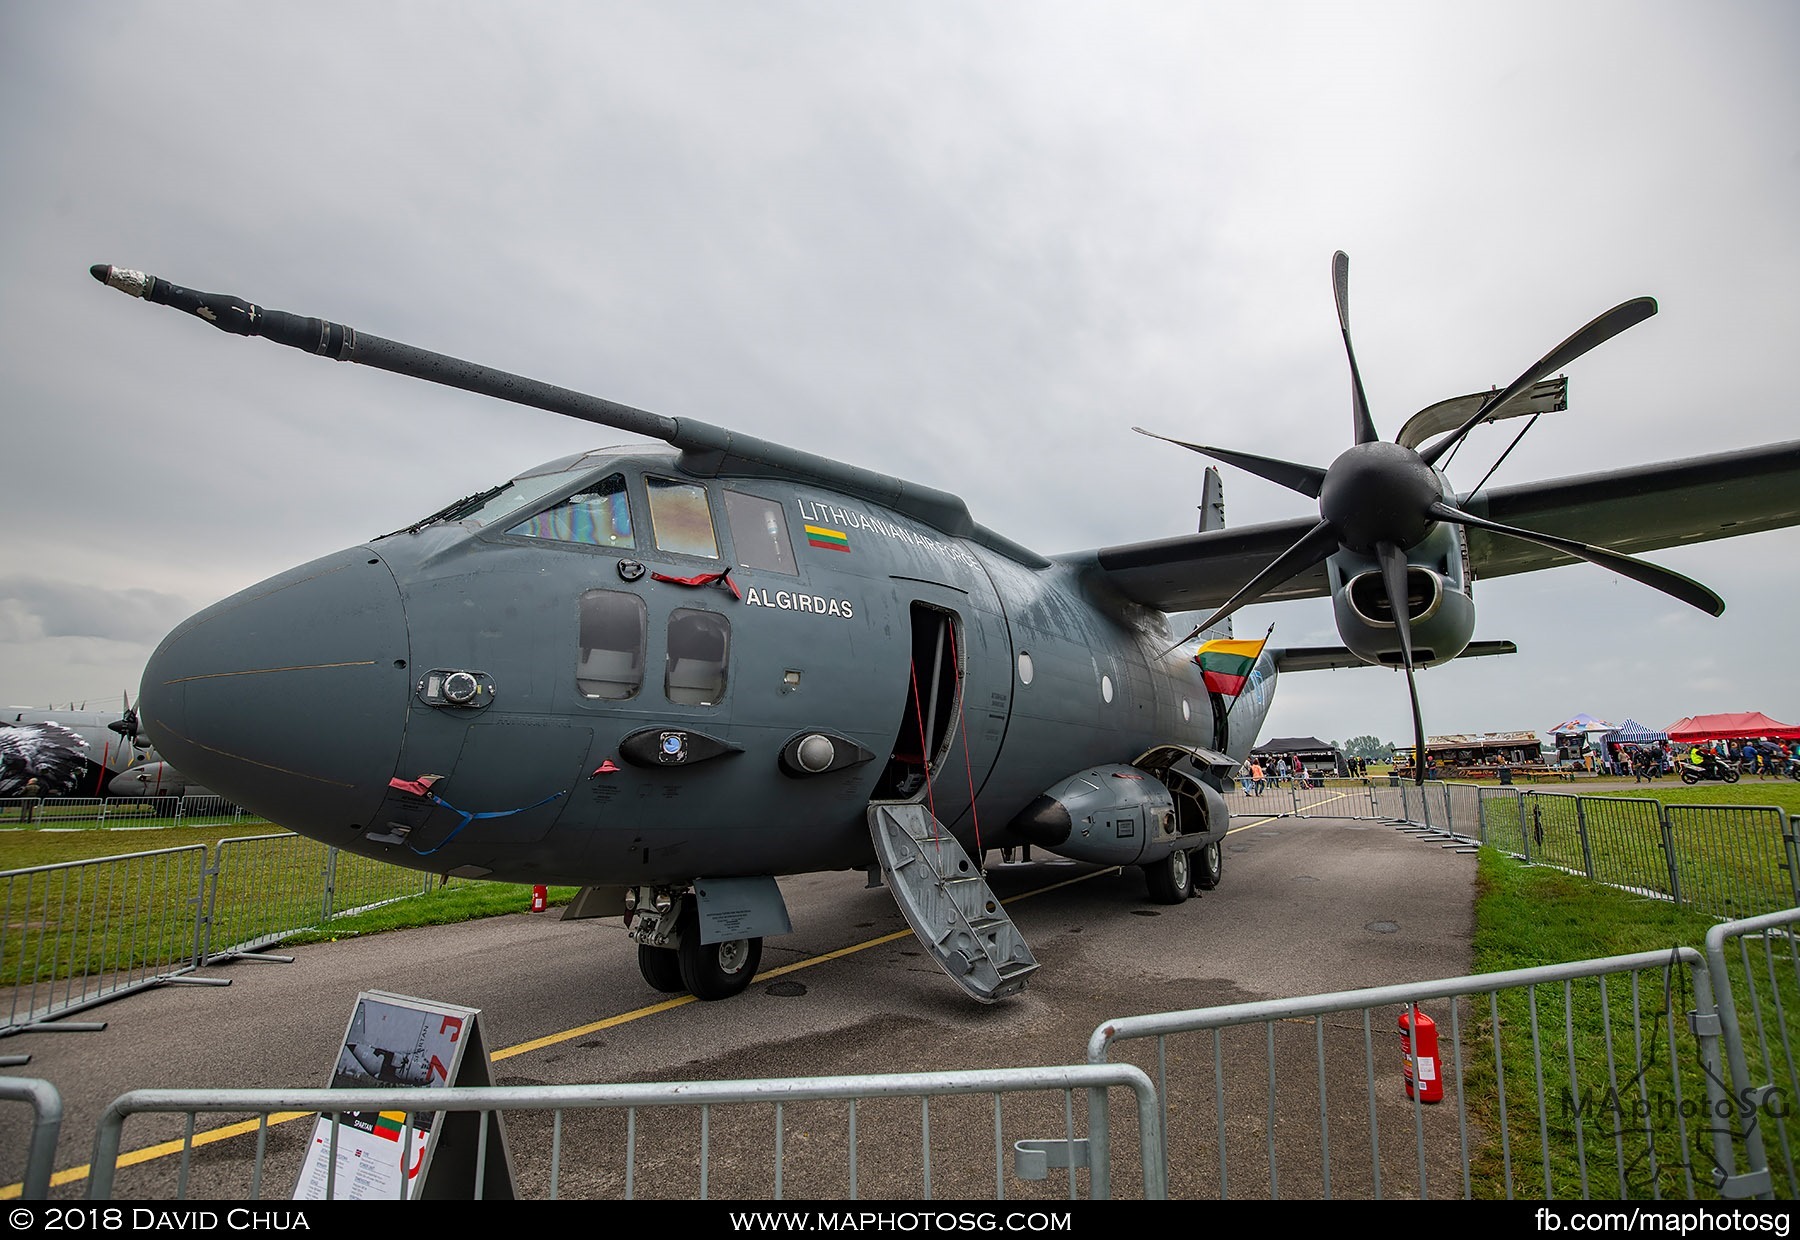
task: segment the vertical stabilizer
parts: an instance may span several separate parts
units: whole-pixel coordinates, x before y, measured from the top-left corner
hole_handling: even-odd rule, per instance
[[[1198,532],[1221,529],[1225,528],[1225,518],[1221,476],[1215,466],[1209,466],[1205,469]]]

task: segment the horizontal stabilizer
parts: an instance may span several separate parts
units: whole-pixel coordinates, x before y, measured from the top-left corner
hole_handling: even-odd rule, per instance
[[[1376,666],[1360,658],[1347,648],[1340,646],[1321,647],[1291,647],[1275,652],[1276,668],[1281,672],[1337,669]],[[1469,644],[1457,658],[1462,659],[1492,655],[1517,654],[1516,643],[1509,641],[1477,641]]]

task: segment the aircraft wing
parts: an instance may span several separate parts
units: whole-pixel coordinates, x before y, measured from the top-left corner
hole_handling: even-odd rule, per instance
[[[1760,447],[1488,490],[1460,504],[1478,516],[1631,554],[1800,524],[1800,440]],[[1105,548],[1088,554],[1111,586],[1138,603],[1168,611],[1217,608],[1318,522],[1317,515]],[[1579,562],[1576,557],[1479,529],[1469,529],[1470,556],[1478,580]],[[1324,596],[1329,592],[1323,562],[1299,574],[1257,599],[1266,602]]]
[[[1101,549],[1093,554],[1108,583],[1132,600],[1165,611],[1208,610],[1219,606],[1318,522],[1317,515],[1292,520],[1213,530],[1191,535]],[[1326,596],[1328,592],[1325,565],[1321,562],[1288,580],[1259,599],[1264,602]]]
[[[1780,444],[1497,489],[1479,495],[1465,505],[1468,511],[1502,523],[1579,540],[1629,554],[1787,527],[1800,523],[1800,440]],[[1575,558],[1520,540],[1471,528],[1469,536],[1471,558],[1478,578],[1500,576],[1578,562]]]

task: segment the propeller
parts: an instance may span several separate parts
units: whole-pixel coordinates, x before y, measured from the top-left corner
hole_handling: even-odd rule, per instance
[[[1341,549],[1376,559],[1397,631],[1411,704],[1416,746],[1415,782],[1424,783],[1425,736],[1417,693],[1407,585],[1408,552],[1443,522],[1482,529],[1575,556],[1653,588],[1717,617],[1724,609],[1723,601],[1703,584],[1647,561],[1573,540],[1492,522],[1461,509],[1434,465],[1493,413],[1552,373],[1658,311],[1653,298],[1637,297],[1604,312],[1552,349],[1506,387],[1490,394],[1450,433],[1418,449],[1382,440],[1373,422],[1353,346],[1349,323],[1348,256],[1340,250],[1332,259],[1333,294],[1351,377],[1353,445],[1324,468],[1164,437],[1135,426],[1134,430],[1235,466],[1319,501],[1320,520],[1176,645],[1180,646]]]
[[[137,711],[131,704],[127,690],[122,696],[122,713],[120,718],[107,724],[108,728],[123,737],[135,741],[140,733],[140,724]]]

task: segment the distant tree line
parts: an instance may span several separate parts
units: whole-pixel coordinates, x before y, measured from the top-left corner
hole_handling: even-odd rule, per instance
[[[1392,760],[1395,746],[1391,743],[1381,741],[1376,736],[1364,734],[1352,737],[1341,745],[1333,743],[1333,747],[1341,750],[1346,757],[1357,758],[1372,762],[1388,762]]]

